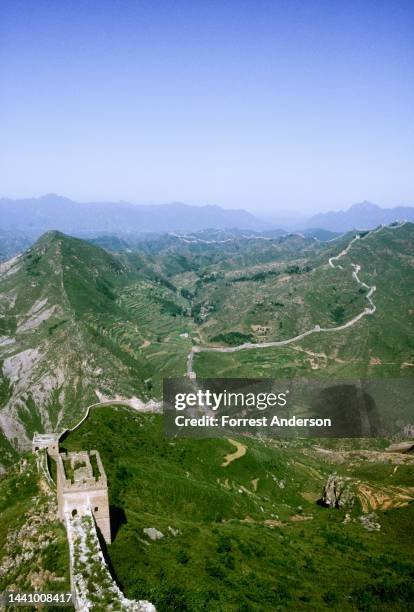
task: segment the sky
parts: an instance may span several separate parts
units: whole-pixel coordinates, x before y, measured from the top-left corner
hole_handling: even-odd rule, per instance
[[[113,0],[86,1],[2,0],[0,7],[0,197],[30,197],[52,192],[81,201],[103,200],[160,203],[179,201],[191,204],[216,204],[229,208],[244,208],[257,214],[302,213],[340,209],[365,199],[385,206],[414,205],[414,2],[391,1],[269,1],[258,0],[177,1]]]

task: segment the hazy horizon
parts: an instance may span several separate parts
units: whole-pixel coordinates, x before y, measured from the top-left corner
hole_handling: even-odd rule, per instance
[[[3,200],[43,200],[49,198],[58,198],[67,199],[81,205],[104,204],[125,204],[135,206],[172,206],[177,205],[203,207],[207,206],[220,208],[224,210],[233,211],[244,211],[252,214],[259,219],[267,219],[282,220],[294,222],[304,221],[320,213],[331,212],[346,212],[355,206],[367,204],[377,206],[381,209],[394,209],[401,205],[385,207],[381,203],[365,200],[359,202],[355,202],[343,208],[338,209],[333,207],[328,210],[318,210],[310,212],[278,209],[277,211],[253,211],[246,207],[238,207],[234,206],[227,207],[220,204],[200,203],[196,203],[180,201],[168,202],[137,202],[122,200],[111,200],[107,199],[86,201],[69,198],[66,194],[46,193],[39,196],[16,198],[10,198],[0,194],[0,202]],[[413,204],[404,204],[400,206],[407,208],[414,208]]]
[[[414,188],[411,177],[414,160],[414,86],[412,77],[414,5],[408,2],[311,2],[307,3],[229,2],[217,5],[190,2],[130,3],[107,1],[85,3],[11,2],[7,0],[0,6],[0,82],[2,89],[2,143],[0,149],[0,184],[4,198],[38,197],[50,191],[78,201],[126,201],[136,204],[184,203],[194,205],[217,205],[227,209],[244,209],[258,216],[305,215],[347,208],[366,199],[383,207],[410,206],[414,203]]]

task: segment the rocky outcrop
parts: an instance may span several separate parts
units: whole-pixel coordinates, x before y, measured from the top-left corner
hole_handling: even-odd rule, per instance
[[[349,508],[354,504],[355,498],[355,494],[353,488],[351,479],[332,473],[328,478],[323,491],[322,501],[323,505],[332,508]]]

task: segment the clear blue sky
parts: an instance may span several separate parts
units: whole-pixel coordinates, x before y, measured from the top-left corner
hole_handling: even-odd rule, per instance
[[[273,1],[128,1],[3,0],[0,4],[0,196],[22,197],[54,192],[83,201],[105,199],[149,203],[180,201],[197,204],[212,203],[269,214],[282,210],[312,211],[342,208],[365,198],[383,205],[414,204],[414,5],[413,1]]]

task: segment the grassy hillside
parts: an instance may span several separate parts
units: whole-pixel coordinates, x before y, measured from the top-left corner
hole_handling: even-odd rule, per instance
[[[97,400],[95,390],[110,395],[139,396],[144,399],[150,397],[150,391],[144,381],[152,378],[154,369],[139,349],[147,336],[147,331],[140,328],[135,320],[133,309],[129,310],[122,300],[121,294],[130,283],[133,287],[143,277],[138,265],[130,265],[87,243],[56,232],[49,232],[23,255],[3,265],[0,271],[1,316],[0,321],[0,397],[1,401],[0,424],[8,439],[13,443],[27,444],[32,432],[61,428],[77,420],[87,404]],[[152,286],[157,287],[159,283],[153,274]]]
[[[74,423],[98,395],[160,399],[162,378],[185,374],[187,355],[193,345],[225,346],[287,338],[319,324],[329,327],[343,324],[366,307],[366,291],[352,279],[353,264],[361,264],[360,279],[377,287],[374,298],[378,310],[344,331],[312,335],[290,346],[226,353],[197,353],[193,364],[198,376],[373,378],[405,378],[413,376],[414,225],[407,224],[399,229],[385,229],[357,241],[334,269],[327,262],[347,246],[352,234],[327,244],[299,236],[270,236],[266,239],[209,235],[184,240],[173,236],[146,241],[131,252],[119,244],[117,253],[51,231],[19,258],[0,264],[0,468],[13,465],[34,431],[58,430]],[[153,601],[160,612],[176,610],[247,611],[302,610],[408,610],[413,602],[412,560],[413,460],[384,454],[385,440],[262,441],[245,438],[230,440],[169,440],[164,437],[161,415],[143,415],[117,407],[96,408],[83,426],[64,440],[66,449],[99,449],[108,477],[114,539],[107,552],[118,582],[128,597]],[[67,552],[62,525],[56,522],[52,496],[39,487],[32,457],[0,477],[1,588],[12,585],[29,589],[35,584],[67,588]],[[328,477],[334,472],[349,485],[353,502],[349,508],[329,509],[318,504]],[[157,529],[163,536],[153,541],[144,529]],[[388,389],[385,399],[392,407],[395,403]],[[408,417],[413,408],[408,400],[404,408]]]
[[[7,447],[26,446],[34,430],[62,429],[78,420],[86,405],[96,400],[98,393],[111,397],[161,398],[162,377],[184,375],[187,355],[193,345],[233,346],[244,342],[263,342],[288,338],[318,325],[335,327],[349,320],[367,306],[366,291],[353,280],[351,263],[361,264],[361,279],[378,287],[374,297],[377,313],[338,333],[313,335],[287,347],[226,353],[199,353],[193,363],[198,376],[293,376],[304,375],[338,377],[383,376],[412,376],[414,370],[413,315],[411,304],[414,290],[413,265],[414,225],[408,224],[398,229],[384,229],[357,242],[336,268],[328,266],[328,258],[341,252],[352,238],[352,234],[327,243],[297,235],[253,237],[216,235],[154,238],[138,244],[134,253],[124,249],[112,254],[92,244],[50,231],[20,257],[0,265],[0,426],[6,438],[0,444],[7,450],[1,465],[13,459]]]
[[[167,440],[163,436],[162,416],[137,414],[129,410],[114,407],[96,409],[82,427],[64,440],[63,446],[70,450],[89,448],[99,450],[107,473],[115,539],[107,549],[116,577],[128,596],[152,600],[160,612],[176,610],[208,611],[235,610],[408,610],[413,600],[412,520],[414,504],[398,508],[400,493],[412,484],[413,464],[395,466],[385,463],[379,450],[385,443],[369,442],[371,450],[351,452],[361,443],[348,441],[340,445],[331,440],[326,453],[321,453],[313,443],[264,443],[246,438],[234,441],[245,447],[245,455],[227,462],[224,458],[235,453],[236,445],[227,440]],[[334,471],[361,483],[370,492],[372,507],[381,531],[368,531],[360,521],[365,498],[357,495],[352,508],[331,510],[318,505],[327,476]],[[142,530],[153,527],[165,536],[153,542]],[[385,511],[375,496],[380,491],[391,499]]]
[[[414,266],[411,254],[414,249],[414,225],[407,224],[399,229],[384,229],[355,243],[347,256],[340,261],[342,268],[330,269],[327,265],[328,252],[317,256],[319,265],[314,269],[312,282],[308,283],[307,291],[303,287],[298,294],[304,296],[306,317],[300,318],[296,326],[302,326],[307,319],[308,328],[321,321],[325,326],[331,314],[330,325],[336,325],[348,320],[366,305],[365,297],[356,284],[351,285],[352,263],[359,263],[362,267],[359,278],[369,285],[376,285],[377,289],[373,297],[377,310],[373,316],[365,317],[356,325],[337,333],[312,335],[298,343],[284,347],[245,351],[233,354],[203,353],[196,356],[195,367],[200,377],[215,376],[267,376],[272,377],[310,374],[333,377],[412,377],[414,372],[414,311],[412,307],[414,290]],[[289,284],[291,294],[295,295],[295,280]],[[276,309],[276,317],[281,309]],[[342,249],[338,246],[336,254]],[[329,248],[332,255],[332,244]]]

